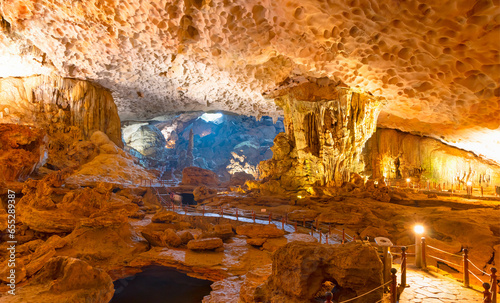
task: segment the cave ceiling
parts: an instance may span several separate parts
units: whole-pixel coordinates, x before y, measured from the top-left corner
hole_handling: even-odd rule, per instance
[[[122,120],[148,119],[174,111],[214,111],[221,110],[258,117],[262,115],[277,116],[283,113],[269,96],[270,92],[305,81],[316,81],[320,84],[328,78],[385,100],[377,125],[434,137],[500,162],[500,0],[414,1],[393,0],[381,1],[299,0],[293,1],[271,0],[227,1],[213,0],[155,1],[133,0],[55,0],[19,1],[3,0],[0,5],[0,13],[4,19],[0,36],[0,77],[55,73],[67,77],[94,80],[112,91]]]

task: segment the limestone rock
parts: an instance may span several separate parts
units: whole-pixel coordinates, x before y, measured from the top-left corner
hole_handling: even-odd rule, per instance
[[[219,183],[218,177],[214,172],[197,167],[186,167],[182,173],[182,183],[188,185],[198,185],[217,186]]]
[[[246,239],[247,244],[254,246],[260,247],[261,246],[266,242],[267,238],[250,238]]]
[[[283,107],[285,116],[285,123],[290,125],[286,129],[286,134],[276,138],[274,143],[279,145],[272,150],[277,152],[271,160],[263,161],[259,168],[263,180],[271,179],[279,181],[284,188],[293,190],[313,185],[340,185],[347,180],[346,174],[357,169],[358,158],[366,141],[375,130],[378,115],[380,111],[381,101],[369,95],[355,92],[348,89],[338,83],[327,82],[324,86],[316,83],[306,83],[275,93],[277,104]],[[284,153],[289,150],[288,146],[293,147],[289,153]]]
[[[48,142],[46,133],[42,130],[38,128],[27,126],[11,124],[0,124],[0,169],[2,172],[0,175],[0,181],[23,181],[39,168],[47,162]]]
[[[207,198],[211,197],[217,194],[218,190],[214,188],[210,188],[206,186],[199,186],[194,189],[193,193],[195,201],[200,201]]]
[[[151,221],[154,223],[167,223],[178,222],[179,220],[179,216],[176,212],[170,211],[159,211],[161,212],[157,212],[152,218]]]
[[[320,214],[318,211],[310,210],[304,210],[300,209],[302,210],[295,210],[289,213],[288,214],[288,219],[293,220],[291,221],[296,221],[300,222],[305,219],[306,221],[310,221],[315,220],[316,217]]]
[[[321,287],[321,281],[337,281],[342,288],[349,289],[357,296],[382,285],[382,264],[375,249],[369,245],[350,243],[346,245],[326,245],[298,242],[292,242],[277,250],[273,255],[273,266],[272,273],[263,289],[267,300],[273,301],[278,299],[282,302],[306,302],[312,300],[317,292]],[[376,302],[382,298],[383,293],[381,289],[362,298],[358,302]]]
[[[167,245],[165,245],[163,246],[176,247],[177,247],[181,245],[183,241],[182,240],[180,236],[172,229],[166,229],[161,235],[161,241]]]
[[[218,224],[214,226],[209,230],[205,232],[204,233],[204,237],[210,238],[217,237],[223,239],[221,240],[226,240],[233,236],[234,234],[231,224]]]
[[[101,269],[94,268],[84,261],[75,258],[65,257],[56,257],[49,260],[42,269],[36,276],[33,283],[35,285],[43,285],[47,292],[40,293],[38,297],[28,301],[33,303],[42,302],[48,302],[49,298],[59,302],[78,302],[91,301],[97,303],[102,303],[109,302],[113,296],[114,288],[112,281],[109,275]]]
[[[318,241],[315,237],[309,234],[297,233],[292,233],[284,236],[286,237],[284,238],[288,239],[289,242],[298,241],[312,243],[317,243]]]
[[[190,231],[184,230],[182,231],[177,232],[177,235],[180,237],[182,244],[187,244],[189,241],[194,239],[194,238],[193,234]]]
[[[244,235],[250,238],[275,238],[280,237],[284,235],[284,230],[278,229],[276,225],[272,224],[265,225],[255,224],[244,224],[236,227],[236,233],[239,235]]]
[[[223,241],[219,238],[206,238],[204,239],[192,240],[188,242],[187,247],[191,250],[213,250],[219,248],[223,246]]]

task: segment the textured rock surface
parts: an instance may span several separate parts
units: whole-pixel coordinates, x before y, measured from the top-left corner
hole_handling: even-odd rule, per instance
[[[382,285],[382,264],[375,249],[369,245],[351,243],[346,245],[338,245],[332,246],[299,242],[292,242],[274,252],[272,273],[263,289],[264,295],[262,296],[271,302],[307,302],[313,299],[324,281],[333,281],[346,290],[352,290],[357,296]],[[356,301],[370,303],[376,302],[382,298],[382,288]]]
[[[348,180],[349,172],[358,169],[356,166],[364,144],[374,131],[379,111],[380,101],[368,95],[355,92],[337,83],[328,82],[323,86],[308,84],[303,84],[288,91],[276,101],[284,108],[285,116],[285,135],[280,135],[275,138],[273,149],[273,159],[261,162],[259,169],[264,180],[278,180],[281,186],[287,189],[295,189],[310,185],[340,184],[344,181]]]
[[[443,1],[428,3],[417,1],[386,3],[371,0],[318,2],[314,1],[167,1],[155,2],[131,0],[122,3],[94,1],[83,3],[61,0],[48,2],[22,1],[2,3],[2,14],[9,23],[1,33],[2,53],[8,59],[1,63],[6,75],[28,75],[56,70],[65,76],[94,79],[114,92],[122,118],[154,117],[163,112],[179,110],[224,110],[258,115],[276,112],[276,106],[263,98],[262,93],[278,87],[299,82],[307,77],[339,79],[348,85],[388,99],[380,121],[381,125],[445,137],[448,141],[483,142],[480,146],[467,146],[481,151],[487,148],[486,139],[478,136],[498,135],[500,109],[498,105],[499,89],[498,42],[499,4],[495,1]],[[497,157],[491,147],[491,156]]]
[[[50,137],[62,136],[65,134],[73,136],[72,140],[88,140],[95,130],[103,131],[117,146],[122,146],[120,122],[115,104],[109,90],[91,82],[72,79],[66,79],[51,75],[52,76],[35,76],[23,78],[10,78],[0,79],[0,106],[3,111],[0,117],[0,122],[32,124],[46,129]],[[60,142],[64,144],[69,142]]]
[[[0,181],[11,181],[24,180],[28,177],[45,163],[47,159],[48,145],[46,133],[41,129],[33,127],[11,124],[0,124],[0,172]]]
[[[211,250],[219,248],[223,246],[223,244],[222,239],[218,238],[207,238],[203,239],[194,239],[188,242],[187,244],[187,248],[191,250]]]
[[[476,187],[480,186],[491,187],[500,182],[500,166],[491,161],[485,161],[470,152],[466,152],[431,138],[423,137],[388,129],[378,129],[367,142],[363,154],[367,174],[376,177],[384,177],[394,179],[398,178],[403,179],[410,178],[414,181],[425,180],[441,183],[446,183],[447,188],[451,188],[452,183],[456,186],[464,186],[469,180]]]
[[[35,303],[50,302],[89,302],[102,303],[109,302],[113,295],[114,291],[114,287],[110,276],[104,271],[100,269],[94,268],[84,261],[75,258],[63,257],[54,257],[47,262],[44,267],[34,278],[28,285],[19,288],[15,296],[4,296],[1,302],[31,302]]]
[[[204,169],[197,167],[188,167],[183,169],[182,176],[182,184],[189,185],[199,185],[218,186],[219,182],[217,175],[213,172],[209,170]]]
[[[278,228],[273,224],[264,225],[258,224],[245,224],[237,227],[235,232],[239,235],[243,235],[247,236],[251,238],[275,238],[280,237],[284,235],[284,231]]]

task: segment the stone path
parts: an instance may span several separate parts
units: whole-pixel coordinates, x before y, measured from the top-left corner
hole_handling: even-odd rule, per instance
[[[468,288],[464,288],[459,282],[435,273],[422,271],[416,269],[408,268],[407,275],[407,284],[408,286],[401,295],[399,303],[439,303],[466,302],[470,303],[477,302],[482,302],[482,293]]]

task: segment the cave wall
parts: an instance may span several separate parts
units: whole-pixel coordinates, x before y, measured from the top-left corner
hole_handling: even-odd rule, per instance
[[[273,149],[273,158],[260,164],[261,177],[265,180],[271,179],[280,181],[282,188],[293,189],[307,185],[339,185],[344,181],[348,180],[350,172],[362,169],[359,165],[359,156],[364,145],[375,129],[381,103],[378,99],[366,94],[360,93],[342,85],[334,83],[326,85],[320,85],[312,83],[307,83],[294,88],[276,99],[276,103],[283,108],[285,117],[285,133],[276,137]]]
[[[435,139],[424,137],[389,129],[378,129],[366,143],[363,153],[363,157],[366,168],[365,174],[380,177],[384,176],[389,179],[404,179],[409,178],[413,181],[427,181],[439,183],[445,183],[449,186],[461,184],[462,186],[469,181],[475,185],[492,186],[500,182],[500,167],[494,162],[485,160],[473,154],[445,144]],[[399,168],[396,166],[399,160]]]
[[[64,78],[53,75],[51,76],[34,76],[22,78],[0,78],[0,123],[8,123],[28,125],[43,129],[48,135],[49,141],[49,162],[60,168],[66,165],[59,158],[69,152],[73,143],[84,140],[89,140],[93,132],[98,130],[104,132],[116,145],[123,147],[121,135],[120,119],[110,91],[96,84],[87,81]]]

